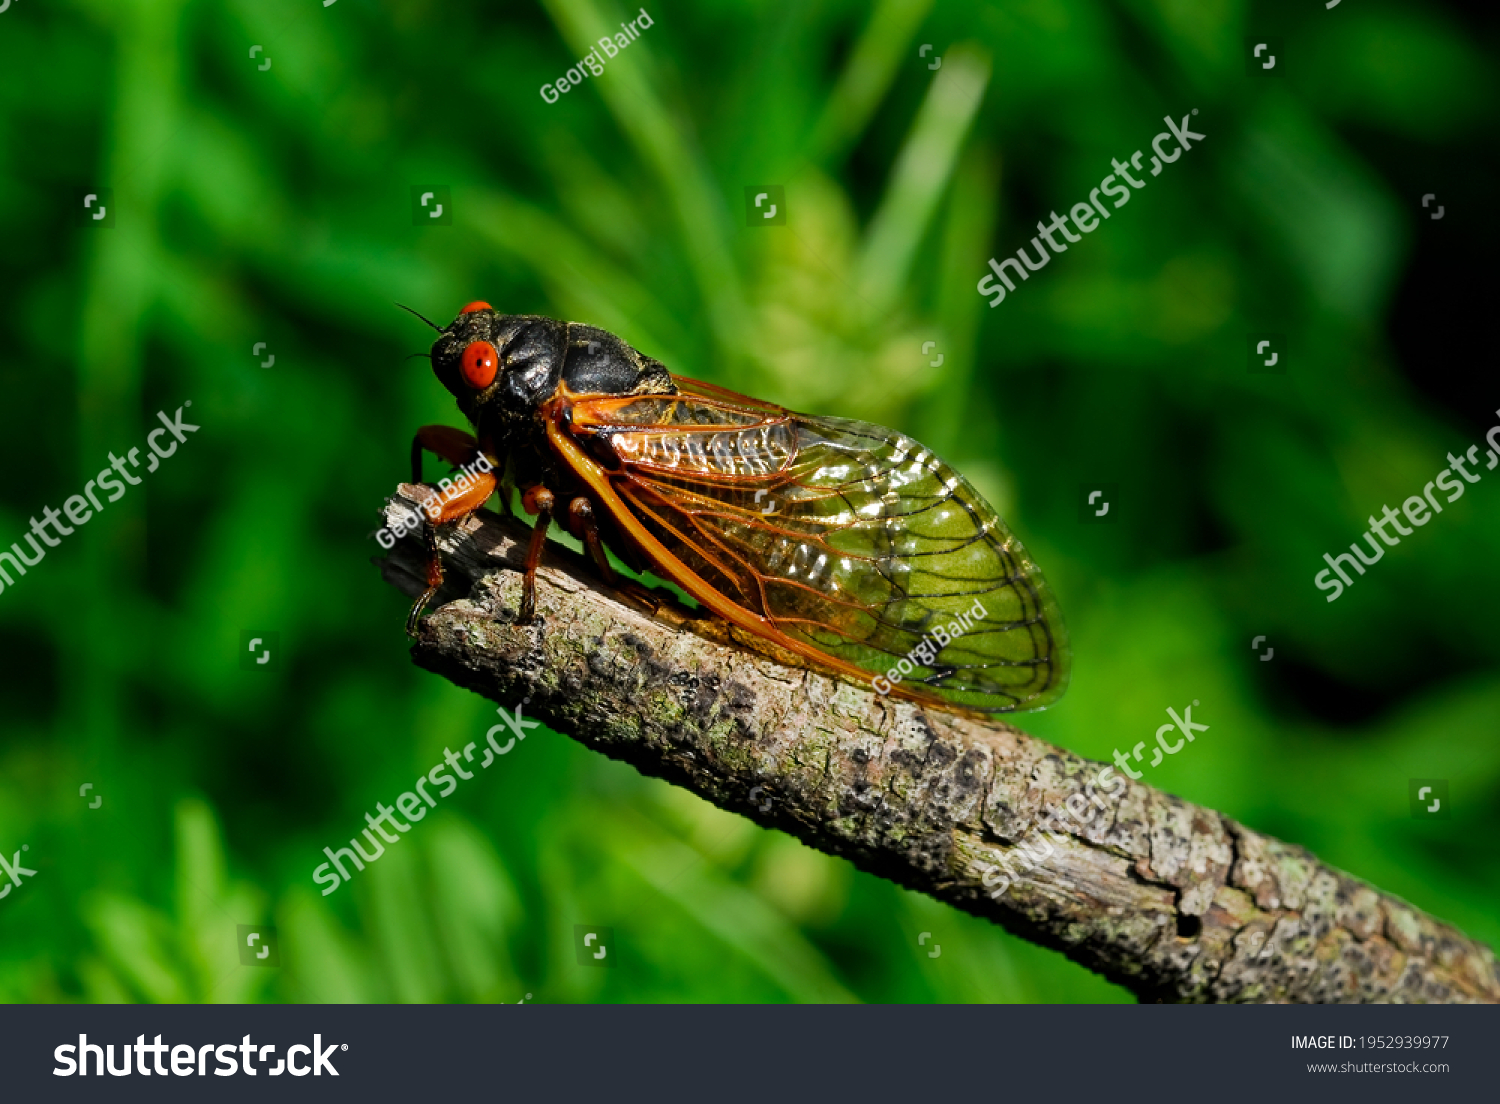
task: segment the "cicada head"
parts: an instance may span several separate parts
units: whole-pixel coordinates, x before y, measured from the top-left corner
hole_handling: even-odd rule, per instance
[[[501,314],[482,301],[467,305],[435,341],[431,350],[431,363],[436,376],[455,397],[461,410],[477,428],[482,422],[501,425],[533,416],[537,408],[556,391],[564,359],[559,322],[536,316]]]

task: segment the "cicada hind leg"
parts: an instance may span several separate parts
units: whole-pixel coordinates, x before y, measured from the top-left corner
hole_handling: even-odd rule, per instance
[[[570,530],[576,538],[582,541],[606,583],[612,586],[618,586],[618,577],[606,554],[595,518],[592,504],[588,498],[580,496],[572,499],[569,505]]]
[[[427,604],[440,588],[444,580],[437,540],[436,525],[463,520],[480,508],[496,490],[498,481],[493,469],[488,472],[474,470],[482,455],[477,442],[472,436],[450,427],[427,426],[420,429],[414,439],[412,449],[413,482],[421,482],[422,450],[430,451],[468,472],[466,480],[439,494],[436,504],[431,498],[423,507],[426,543],[429,555],[427,570],[427,588],[412,606],[405,626],[408,636],[416,636],[420,620]]]
[[[609,561],[593,504],[586,496],[576,496],[569,502],[568,517],[569,531],[584,544],[605,583],[654,615],[662,608],[663,600],[635,579],[621,576]],[[641,570],[643,565],[634,561],[628,550],[615,545],[622,558],[632,570]]]

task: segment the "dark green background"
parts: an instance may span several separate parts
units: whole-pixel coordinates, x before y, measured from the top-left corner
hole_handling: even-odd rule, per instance
[[[1026,543],[1058,593],[1077,657],[1073,688],[1053,711],[1019,718],[1029,731],[1098,759],[1151,737],[1172,706],[1212,728],[1146,780],[1296,843],[1494,944],[1499,940],[1500,470],[1404,542],[1333,605],[1312,585],[1324,553],[1341,550],[1499,420],[1492,336],[1496,104],[1494,19],[1428,3],[1351,0],[1339,5],[1029,0],[1006,4],[653,2],[644,36],[555,105],[537,92],[632,11],[587,0],[548,0],[539,8],[416,2],[19,0],[0,16],[0,355],[4,418],[0,538],[7,544],[188,399],[196,436],[0,596],[0,850],[39,871],[0,904],[0,996],[7,1000],[1118,1001],[1129,995],[1062,959],[541,731],[463,788],[350,885],[323,899],[311,871],[419,774],[497,722],[493,705],[410,666],[404,602],[370,567],[380,502],[406,474],[411,432],[460,417],[421,359],[431,335],[396,300],[445,323],[468,300],[600,324],[676,369],[803,410],[872,419],[917,435],[972,478]],[[1013,252],[1047,219],[1192,108],[1206,140],[993,311],[974,289],[990,256]],[[277,926],[281,968],[239,966],[236,924]],[[574,925],[613,927],[615,970],[577,965]],[[1449,779],[1450,819],[1413,819],[1410,778]],[[746,186],[784,187],[785,226],[746,226]],[[1285,374],[1249,372],[1248,334],[1287,334]],[[452,225],[413,224],[416,185],[449,188]],[[1110,524],[1082,524],[1080,498],[1101,481],[1119,485]],[[242,670],[244,631],[279,633],[276,663]],[[112,188],[113,228],[83,225],[80,195]],[[1279,71],[1247,71],[1248,44],[1275,37]]]

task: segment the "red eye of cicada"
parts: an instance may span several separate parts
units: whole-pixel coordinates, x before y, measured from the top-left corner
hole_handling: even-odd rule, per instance
[[[474,341],[467,345],[461,356],[460,366],[462,375],[469,386],[477,390],[481,390],[489,386],[495,379],[498,368],[498,352],[489,341]]]
[[[473,312],[479,310],[487,310],[494,309],[487,302],[481,301],[474,301],[463,307],[459,313],[461,315]]]

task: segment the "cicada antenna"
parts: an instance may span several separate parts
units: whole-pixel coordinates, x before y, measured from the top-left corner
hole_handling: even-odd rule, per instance
[[[437,325],[414,309],[399,303],[394,303],[398,307],[409,312],[431,327],[435,331],[439,333],[443,332],[442,328]]]

